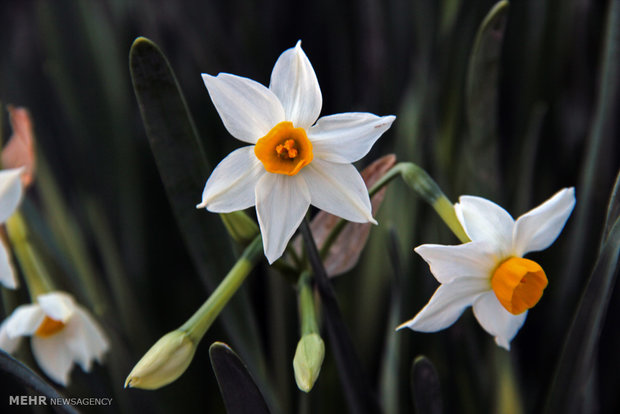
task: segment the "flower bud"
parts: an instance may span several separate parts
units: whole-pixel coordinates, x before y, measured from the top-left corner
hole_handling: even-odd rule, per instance
[[[305,392],[309,392],[318,378],[324,357],[325,351],[324,343],[321,337],[315,333],[303,335],[298,343],[293,362],[296,383],[299,389]]]
[[[235,241],[244,246],[248,244],[260,233],[256,222],[249,217],[244,211],[235,211],[233,212],[219,214],[229,234]]]
[[[186,332],[179,330],[175,330],[165,335],[154,344],[135,366],[127,378],[125,384],[125,388],[129,387],[145,389],[157,389],[174,381],[182,375],[192,361],[196,348],[196,344],[190,338]]]

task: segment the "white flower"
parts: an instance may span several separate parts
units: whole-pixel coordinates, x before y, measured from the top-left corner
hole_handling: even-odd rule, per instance
[[[66,293],[58,291],[37,296],[37,303],[19,306],[0,326],[0,348],[10,353],[16,349],[22,336],[32,336],[31,343],[33,354],[38,364],[48,377],[65,387],[69,381],[69,375],[75,361],[86,371],[90,371],[93,360],[101,361],[104,354],[109,348],[108,342],[102,330],[87,310],[76,304],[72,296]]]
[[[314,70],[298,41],[296,46],[282,53],[273,68],[269,88],[247,78],[221,73],[216,77],[204,74],[203,79],[212,100],[227,130],[236,138],[251,145],[235,150],[220,162],[206,183],[201,202],[197,207],[206,207],[209,211],[222,213],[245,209],[255,205],[266,256],[271,263],[280,257],[311,204],[323,210],[353,222],[377,222],[373,219],[367,189],[359,173],[351,164],[367,154],[376,140],[389,128],[395,116],[380,117],[369,113],[345,113],[318,118],[322,104],[322,97]]]
[[[546,249],[558,236],[575,206],[574,188],[566,188],[557,193],[543,204],[514,220],[509,213],[495,203],[479,197],[463,196],[455,206],[457,216],[471,242],[455,246],[433,245],[428,244],[417,247],[415,251],[428,263],[435,278],[441,284],[426,306],[411,320],[397,328],[408,327],[419,332],[434,332],[446,328],[454,323],[468,306],[472,306],[474,314],[481,326],[494,337],[499,346],[509,349],[509,344],[524,322],[529,308],[533,307],[541,297],[547,282],[546,274],[536,262],[522,258],[526,253]]]
[[[20,177],[24,170],[23,168],[16,168],[12,169],[0,170],[0,224],[5,223],[10,216],[15,212],[21,201],[23,192],[22,182]],[[8,288],[14,289],[18,286],[16,275],[10,260],[10,254],[3,241],[0,241],[0,284]]]

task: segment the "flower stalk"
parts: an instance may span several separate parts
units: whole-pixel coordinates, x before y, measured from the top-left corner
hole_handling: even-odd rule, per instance
[[[445,195],[437,184],[424,169],[411,162],[402,162],[397,164],[378,180],[368,191],[370,198],[396,178],[401,176],[405,183],[415,191],[425,201],[430,204],[444,222],[461,242],[465,243],[470,241],[458,219],[454,209],[454,205]],[[337,225],[333,228],[320,250],[321,258],[325,258],[331,247],[346,224],[347,220],[340,220]]]
[[[200,341],[218,315],[234,294],[239,288],[247,276],[261,257],[262,247],[262,238],[258,235],[245,250],[237,262],[222,281],[205,302],[179,329],[187,333],[192,340],[196,343]]]
[[[301,273],[298,283],[298,299],[301,334],[301,338],[298,343],[293,361],[293,364],[296,382],[299,389],[307,393],[312,389],[319,375],[323,362],[325,351],[324,343],[319,333],[314,297],[311,282],[311,273],[308,271]]]
[[[318,325],[312,286],[311,285],[311,274],[309,271],[305,271],[299,278],[298,285],[298,301],[300,320],[301,334],[303,335],[315,333],[319,333]]]
[[[7,220],[6,225],[8,235],[21,268],[33,303],[39,295],[54,291],[54,286],[45,266],[41,261],[36,251],[30,242],[28,236],[28,230],[27,225],[20,212],[16,212]]]

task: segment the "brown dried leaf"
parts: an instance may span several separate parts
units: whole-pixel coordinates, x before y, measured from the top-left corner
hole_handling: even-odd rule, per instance
[[[0,157],[3,168],[15,168],[24,166],[25,170],[21,177],[24,187],[30,186],[34,179],[36,161],[34,148],[35,144],[34,132],[32,120],[29,112],[26,108],[9,106],[8,107],[10,122],[13,130],[13,134],[1,152]]]
[[[325,269],[330,277],[338,276],[352,269],[357,263],[368,238],[372,223],[354,223],[348,222],[331,247],[324,262]],[[325,212],[321,210],[313,219],[309,225],[318,248],[321,249],[325,241],[332,230],[341,219],[341,218]],[[366,184],[367,188],[371,188],[381,177],[395,165],[396,159],[395,154],[388,154],[375,161],[360,173]],[[384,187],[371,198],[372,212],[376,214],[384,198],[386,188]],[[298,237],[294,244],[299,252],[301,246],[301,241]]]

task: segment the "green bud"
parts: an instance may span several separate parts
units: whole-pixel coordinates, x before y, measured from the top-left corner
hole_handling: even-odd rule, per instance
[[[296,383],[299,389],[307,393],[311,390],[319,375],[324,357],[325,351],[324,343],[321,337],[315,333],[310,333],[302,336],[297,346],[293,362]]]
[[[157,389],[174,381],[182,375],[192,361],[196,348],[196,344],[190,338],[186,332],[179,330],[175,330],[165,335],[154,344],[135,366],[127,378],[125,384],[125,388],[129,387],[152,390]]]
[[[235,241],[244,246],[248,244],[260,233],[256,222],[249,217],[244,211],[235,211],[230,213],[222,213],[220,216],[229,234]]]

